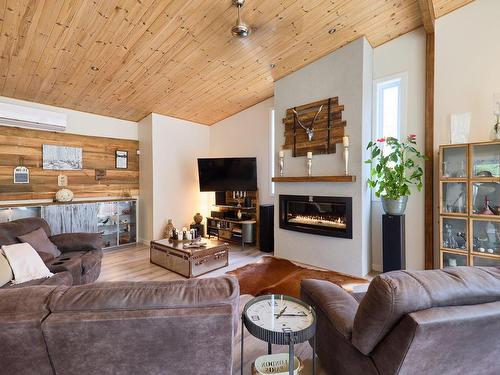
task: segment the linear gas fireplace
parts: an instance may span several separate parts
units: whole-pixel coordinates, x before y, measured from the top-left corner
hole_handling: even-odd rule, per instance
[[[303,196],[295,195],[280,195],[279,199],[280,219],[280,228],[288,230],[320,235],[326,236],[346,238],[352,238],[352,198],[348,197]]]

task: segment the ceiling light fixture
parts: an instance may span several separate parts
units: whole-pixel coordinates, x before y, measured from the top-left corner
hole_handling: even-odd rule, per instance
[[[271,69],[273,69],[277,66],[273,63],[271,63],[270,66]]]
[[[231,29],[231,32],[233,36],[240,38],[245,38],[249,36],[251,32],[251,30],[249,26],[241,20],[240,11],[240,10],[243,6],[245,2],[245,0],[233,0],[233,5],[236,6],[237,10],[237,20],[235,24]]]
[[[336,28],[330,28],[332,29],[328,30],[329,35],[330,34],[334,34],[336,32]]]
[[[95,66],[91,66],[91,70],[94,71],[98,71],[99,69],[99,68]]]

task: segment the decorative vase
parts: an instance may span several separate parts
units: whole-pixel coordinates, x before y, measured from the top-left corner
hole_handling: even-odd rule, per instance
[[[69,202],[73,200],[74,196],[73,192],[71,190],[67,189],[59,189],[61,190],[57,191],[55,197],[57,202]]]
[[[164,237],[168,239],[173,238],[174,230],[174,226],[172,222],[172,219],[168,219],[164,234]]]
[[[402,196],[399,198],[395,200],[389,199],[383,196],[381,197],[382,205],[383,209],[386,214],[391,215],[400,216],[405,214],[408,198],[408,196]]]
[[[200,224],[202,222],[203,218],[203,217],[199,212],[194,215],[193,219],[196,224]]]

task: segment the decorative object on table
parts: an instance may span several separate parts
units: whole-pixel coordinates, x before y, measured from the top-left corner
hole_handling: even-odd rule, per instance
[[[16,184],[29,184],[29,169],[26,167],[22,166],[18,166],[14,168],[13,173],[13,183]]]
[[[349,174],[349,170],[348,166],[349,162],[349,138],[348,136],[344,136],[343,139],[343,145],[344,147],[343,154],[345,165],[345,175],[348,176]]]
[[[241,374],[243,374],[244,354],[244,336],[243,332],[245,327],[252,335],[268,343],[268,355],[272,354],[272,344],[288,346],[288,375],[293,375],[295,359],[294,350],[294,345],[307,341],[312,339],[312,374],[316,375],[316,313],[312,307],[299,299],[290,296],[270,294],[253,298],[245,305],[242,316],[241,361]]]
[[[56,192],[55,198],[57,202],[69,202],[73,200],[74,196],[73,192],[71,190],[67,189],[60,189],[60,190]]]
[[[54,145],[45,145],[45,143],[42,147],[43,169],[52,170],[81,170],[83,167],[82,148],[74,147],[70,147]]]
[[[344,108],[339,102],[338,97],[335,97],[287,109],[283,119],[285,140],[283,148],[292,150],[292,157],[305,156],[308,151],[312,151],[316,154],[328,154],[336,152],[336,144],[342,142],[346,122],[342,120],[342,112]]]
[[[102,180],[106,178],[106,169],[95,169],[95,180],[98,181]]]
[[[193,217],[193,219],[196,224],[200,224],[202,222],[203,218],[203,217],[198,211]]]
[[[284,175],[284,150],[280,150],[279,153],[279,173],[282,178]]]
[[[193,238],[193,240],[188,243],[184,243],[183,246],[184,249],[197,248],[205,247],[207,246],[207,242],[203,242],[202,243],[201,238]]]
[[[461,144],[469,142],[470,127],[471,119],[471,113],[463,113],[459,114],[451,114],[450,137],[450,144]]]
[[[307,153],[307,160],[306,164],[307,168],[307,173],[310,178],[312,175],[312,152],[310,151],[308,152]]]
[[[392,137],[378,139],[376,142],[370,141],[366,149],[370,151],[370,158],[364,162],[371,164],[371,176],[368,180],[368,185],[375,190],[376,197],[381,198],[383,208],[386,214],[393,215],[401,215],[405,213],[408,197],[411,193],[410,186],[415,185],[418,191],[422,191],[423,185],[422,181],[423,175],[423,169],[420,163],[427,158],[416,149],[416,136],[413,134],[407,137],[406,141],[401,141]]]
[[[294,121],[301,127],[305,130],[307,135],[308,139],[309,142],[313,140],[314,134],[314,124],[320,113],[323,108],[323,105],[321,105],[314,116],[310,124],[311,125],[306,126],[300,121],[299,116],[296,110],[292,108],[292,110],[294,114]]]
[[[68,184],[68,177],[65,175],[62,174],[58,175],[58,186],[61,187],[66,187]]]
[[[254,367],[257,375],[287,375],[289,372],[289,357],[287,353],[281,353],[277,354],[265,355],[259,357],[255,360]],[[293,373],[296,375],[300,374],[301,370],[303,369],[303,365],[299,358],[294,357]]]
[[[115,168],[118,169],[127,169],[128,167],[128,151],[116,150],[115,153]]]
[[[191,230],[192,229],[194,229],[196,234],[195,237],[196,238],[204,237],[205,235],[205,225],[200,223],[201,224],[198,224],[194,223],[190,225]]]
[[[240,220],[241,220],[242,216],[242,212],[243,211],[239,210],[237,212],[237,219]]]
[[[167,222],[164,233],[164,238],[171,239],[169,238],[173,238],[174,226],[172,222],[172,219],[168,219]]]
[[[445,224],[446,232],[446,238],[444,241],[444,245],[446,248],[455,249],[458,247],[458,244],[452,232],[453,230],[453,228],[451,224]]]
[[[244,205],[247,209],[248,208],[252,207],[252,200],[250,196],[246,196],[244,200]]]

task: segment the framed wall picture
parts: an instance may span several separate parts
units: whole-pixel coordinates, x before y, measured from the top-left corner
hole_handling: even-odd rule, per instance
[[[23,166],[19,166],[14,169],[13,176],[13,183],[16,184],[28,184],[29,182],[29,169]]]
[[[76,147],[70,147],[54,145],[48,145],[44,144],[42,152],[43,160],[43,169],[50,170],[79,170],[83,169],[82,148]]]
[[[126,151],[116,150],[115,157],[115,167],[118,169],[127,169],[128,167],[128,151]]]

